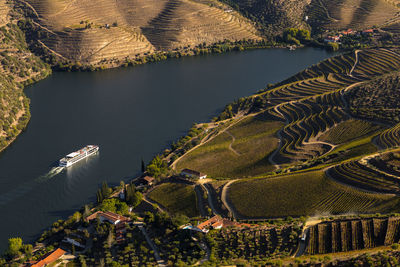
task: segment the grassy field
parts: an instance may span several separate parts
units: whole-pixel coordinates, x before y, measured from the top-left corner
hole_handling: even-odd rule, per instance
[[[268,162],[268,155],[278,146],[278,138],[275,136],[277,131],[283,126],[283,122],[272,121],[268,120],[266,115],[262,114],[254,117],[250,117],[243,120],[215,138],[187,154],[177,164],[176,169],[191,168],[205,173],[212,177],[234,178],[259,175],[273,170],[275,168]]]
[[[277,217],[311,215],[328,214],[382,212],[398,210],[399,198],[385,195],[365,193],[351,188],[340,185],[326,178],[323,171],[316,171],[265,179],[260,179],[235,182],[228,188],[228,198],[240,215],[250,218],[265,217]]]
[[[189,185],[184,184],[172,183],[164,183],[154,189],[148,196],[151,199],[155,201],[165,207],[169,212],[177,214],[184,214],[190,217],[195,217],[199,215],[199,213],[196,202],[196,196],[194,191],[194,187]]]
[[[334,144],[342,144],[348,142],[357,138],[371,134],[379,130],[383,127],[369,122],[355,119],[351,119],[340,123],[330,129],[319,137],[319,140],[328,142]]]

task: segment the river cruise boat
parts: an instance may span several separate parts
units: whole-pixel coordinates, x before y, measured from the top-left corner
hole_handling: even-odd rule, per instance
[[[62,167],[68,167],[89,156],[95,154],[99,151],[99,146],[95,145],[87,145],[87,146],[77,151],[71,153],[67,155],[59,161],[59,166]]]

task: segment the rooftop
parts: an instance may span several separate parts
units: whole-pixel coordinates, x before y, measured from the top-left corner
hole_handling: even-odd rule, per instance
[[[45,266],[54,262],[57,260],[67,252],[63,250],[59,248],[57,249],[38,262],[30,266],[35,267],[40,267]]]

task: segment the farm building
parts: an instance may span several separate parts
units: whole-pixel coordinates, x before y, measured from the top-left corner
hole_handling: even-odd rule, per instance
[[[189,169],[186,169],[182,170],[180,174],[185,177],[191,178],[204,179],[208,176],[207,175],[197,171]]]
[[[155,179],[154,177],[148,176],[144,176],[146,177],[142,177],[138,179],[133,182],[136,187],[139,188],[146,186],[150,186],[154,185]]]
[[[67,252],[59,248],[48,254],[47,254],[40,260],[30,265],[32,267],[40,267],[47,266],[53,263],[62,257],[62,256]]]
[[[186,227],[182,229],[188,229],[205,233],[207,233],[212,229],[219,229],[232,226],[239,227],[250,227],[250,225],[248,224],[243,224],[226,219],[225,219],[218,215],[216,215],[211,218],[201,223],[195,227]]]
[[[348,29],[344,31],[341,33],[344,35],[352,35],[356,33],[351,29]]]
[[[336,42],[340,41],[340,36],[329,36],[325,38],[324,41],[325,42],[327,43],[332,42]]]
[[[119,223],[124,223],[130,221],[130,218],[125,217],[121,215],[111,212],[108,211],[106,212],[99,211],[91,215],[86,218],[86,221],[90,221],[94,219],[99,218],[101,222],[102,222],[106,221],[116,225]]]

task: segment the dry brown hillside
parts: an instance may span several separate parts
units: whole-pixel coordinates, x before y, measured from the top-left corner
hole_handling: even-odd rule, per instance
[[[226,39],[232,40],[247,39],[260,39],[252,23],[221,3],[211,0],[95,0],[16,0],[20,3],[24,2],[27,9],[30,9],[35,22],[47,32],[40,39],[42,45],[55,54],[66,59],[86,63],[98,63],[105,60],[116,59],[121,59],[158,50],[165,50],[203,43],[213,43]]]
[[[365,29],[374,26],[380,26],[399,19],[399,8],[396,0],[392,0],[388,1],[384,0],[313,0],[309,8],[308,14],[310,17],[312,26],[320,25],[327,29],[345,29],[349,28],[356,29]]]
[[[8,19],[9,8],[8,7],[5,3],[5,0],[1,0],[0,3],[0,26],[2,26],[7,23]]]

